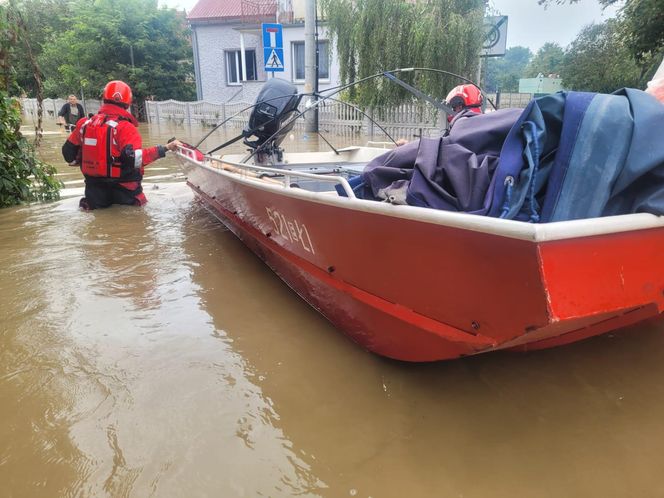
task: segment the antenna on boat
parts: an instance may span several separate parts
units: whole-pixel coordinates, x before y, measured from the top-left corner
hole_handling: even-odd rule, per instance
[[[292,119],[296,119],[313,109],[318,107],[322,103],[327,100],[337,101],[349,106],[357,110],[367,117],[378,126],[389,139],[396,144],[396,142],[382,126],[362,110],[358,107],[351,104],[331,97],[350,87],[375,78],[384,77],[400,85],[410,92],[435,106],[438,109],[449,114],[452,113],[452,109],[445,103],[437,102],[431,97],[425,94],[416,88],[395,77],[392,73],[423,71],[429,71],[449,75],[460,79],[476,86],[481,93],[486,96],[483,90],[476,84],[467,78],[462,76],[448,71],[431,68],[404,68],[388,71],[380,72],[350,83],[326,89],[316,95],[321,98],[310,104],[302,111],[297,113]],[[243,160],[247,161],[253,157],[264,149],[264,144],[261,144]],[[277,135],[278,131],[265,141],[268,142]],[[496,107],[491,100],[487,99],[495,109]],[[322,95],[328,92],[333,92],[328,95]],[[284,126],[287,126],[292,122],[290,121]]]
[[[386,129],[380,125],[380,123],[372,118],[369,114],[364,111],[359,107],[352,104],[339,99],[334,98],[330,95],[322,98],[325,100],[330,100],[350,107],[360,113],[365,117],[371,121],[377,126],[378,126],[383,133],[396,145],[397,143],[392,136],[388,133]],[[326,139],[326,143],[330,144],[329,143]]]
[[[232,115],[213,127],[198,143],[193,146],[197,149],[214,131],[215,131],[222,126],[231,120],[238,116],[244,112],[264,103],[267,103],[279,99],[283,99],[283,96],[278,96],[276,97],[262,100],[255,103],[244,108]],[[224,145],[224,146],[229,145],[234,142],[245,136],[243,131],[236,139],[231,142]],[[299,95],[302,97],[306,96],[311,94],[304,93]],[[222,147],[219,147],[207,153],[209,154],[217,150]]]
[[[328,146],[332,149],[335,154],[335,155],[339,155],[339,151],[330,143],[320,131],[320,129],[318,129],[316,133],[323,139]]]
[[[455,112],[453,110],[447,103],[438,101],[414,87],[403,81],[392,74],[388,72],[384,73],[385,77],[401,86],[418,97],[433,105],[436,108],[448,114],[452,114]]]
[[[323,96],[319,95],[320,99],[311,105],[316,107],[328,100],[336,102],[349,107],[357,111],[370,120],[396,145],[396,142],[383,126],[375,120],[367,113],[359,107],[352,104],[336,98],[332,96],[340,92],[348,86],[343,86],[333,93],[329,95]],[[225,147],[234,143],[243,138],[247,138],[278,118],[279,116],[274,117],[249,130],[245,130],[240,134],[224,143],[207,152],[207,156]],[[206,134],[193,148],[198,148],[202,142],[206,140],[214,131],[232,119],[246,111],[256,107],[261,104],[284,98],[283,95],[268,99],[264,99],[244,108],[221,122]],[[330,148],[338,155],[338,151],[320,132],[317,132]],[[256,153],[263,152],[265,147],[260,144],[253,153],[246,160],[250,159]],[[298,118],[314,107],[309,106],[303,111],[298,113],[293,120]],[[266,139],[266,143],[271,141],[282,129],[281,127],[278,131]],[[311,94],[306,93],[299,94],[300,98]],[[290,120],[285,125],[289,124]]]
[[[359,110],[362,114],[366,116],[374,122],[392,142],[397,143],[391,135],[377,122],[370,117],[360,109],[353,105],[336,99],[335,99],[331,95],[327,96],[323,96],[314,102],[310,102],[303,111],[297,111],[283,126],[284,128],[291,126],[294,121],[306,113],[316,108],[326,101],[331,100],[343,103]],[[274,137],[281,133],[283,127],[266,139],[264,143],[257,145],[259,146],[241,161],[245,162],[264,150]],[[345,87],[339,88],[339,90],[332,94],[333,95],[342,91]],[[331,145],[324,139],[328,145]]]
[[[235,137],[207,152],[207,156],[225,147],[234,143],[243,138],[249,137],[262,128],[276,119],[276,115],[275,117],[262,124],[261,125],[249,130],[243,130],[243,132]]]
[[[280,128],[261,143],[246,143],[255,149],[244,161],[248,160],[260,152],[264,152],[268,145],[282,132],[285,127],[292,126],[293,121],[311,110],[315,109],[328,99],[348,106],[358,111],[378,126],[389,139],[396,144],[394,139],[378,122],[357,106],[332,97],[350,87],[375,78],[384,77],[398,84],[416,96],[428,102],[438,109],[449,114],[452,110],[446,103],[438,101],[409,84],[396,77],[393,73],[400,73],[420,71],[434,72],[455,77],[475,86],[495,110],[496,106],[481,88],[471,80],[460,75],[440,69],[414,67],[410,68],[404,68],[381,72],[362,78],[353,82],[325,89],[320,92],[298,94],[300,100],[303,96],[315,96],[319,99],[311,103],[302,111],[296,111],[294,116],[284,122]],[[264,131],[265,126],[273,123],[281,115],[276,115],[249,130],[244,130],[241,134],[211,150],[207,154],[211,154],[243,138],[247,138],[260,131]],[[216,130],[235,117],[248,110],[271,101],[283,99],[285,95],[280,95],[269,99],[263,99],[237,112],[217,125],[204,136],[195,146],[196,148]],[[317,132],[337,155],[337,151],[327,139]]]
[[[409,68],[401,68],[377,73],[360,79],[353,82],[328,88],[321,91],[321,93],[326,92],[333,91],[332,95],[336,94],[345,89],[363,82],[380,77],[387,77],[388,74],[399,73],[422,71],[423,72],[432,72],[446,75],[454,77],[472,85],[475,86],[496,111],[497,108],[493,101],[489,98],[484,90],[480,86],[470,79],[455,73],[436,68],[414,67]]]

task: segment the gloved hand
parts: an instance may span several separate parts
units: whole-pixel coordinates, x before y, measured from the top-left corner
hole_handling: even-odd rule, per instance
[[[173,139],[168,142],[166,146],[165,146],[167,150],[172,151],[178,150],[177,149],[177,148],[182,146],[183,144],[178,140],[177,139]]]

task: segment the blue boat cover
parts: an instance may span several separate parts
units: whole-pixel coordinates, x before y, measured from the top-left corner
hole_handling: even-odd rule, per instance
[[[610,95],[579,92],[561,92],[535,99],[524,109],[506,109],[482,115],[474,113],[456,121],[449,135],[437,138],[426,138],[404,145],[376,158],[367,165],[361,177],[351,181],[357,196],[362,198],[534,222],[548,222],[641,212],[664,215],[664,106],[651,96],[639,90],[624,89]]]

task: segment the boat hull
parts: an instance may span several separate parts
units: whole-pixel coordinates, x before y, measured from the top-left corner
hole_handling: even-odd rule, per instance
[[[405,361],[430,361],[454,358],[499,349],[535,349],[565,344],[654,317],[660,318],[664,303],[664,270],[654,257],[664,251],[664,228],[541,242],[464,227],[464,221],[475,217],[463,214],[456,226],[401,215],[405,206],[368,206],[375,203],[298,191],[189,162],[186,171],[188,183],[208,208],[305,300],[362,347],[381,355]]]

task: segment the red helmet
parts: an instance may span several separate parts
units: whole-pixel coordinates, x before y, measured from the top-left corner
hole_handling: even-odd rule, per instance
[[[454,114],[447,117],[449,122],[456,114],[462,110],[467,109],[477,113],[481,113],[481,107],[483,100],[481,92],[475,85],[469,84],[457,86],[450,91],[445,100],[448,105],[454,110]]]
[[[124,82],[117,80],[113,80],[106,84],[103,91],[103,100],[127,105],[128,107],[132,102],[132,92],[130,87]]]

